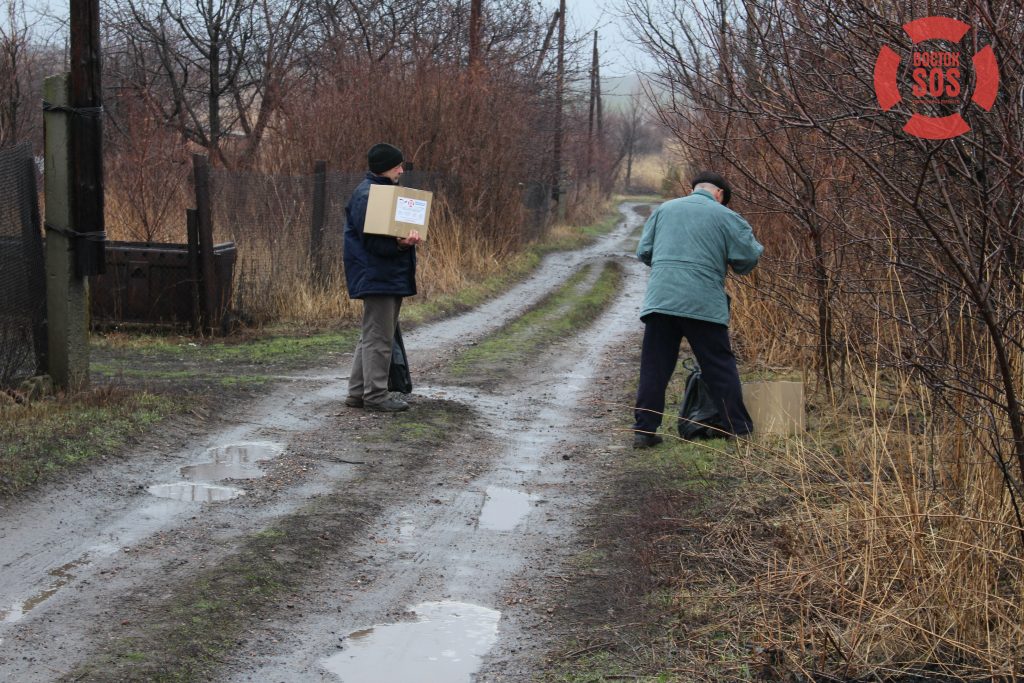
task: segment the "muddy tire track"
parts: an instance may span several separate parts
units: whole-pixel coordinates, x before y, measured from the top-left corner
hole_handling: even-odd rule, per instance
[[[219,667],[218,680],[338,680],[326,664],[349,633],[374,625],[410,619],[409,606],[448,601],[478,605],[499,612],[509,586],[547,567],[553,548],[575,533],[590,492],[593,448],[604,440],[598,377],[610,360],[603,357],[618,340],[635,333],[642,273],[621,247],[643,219],[625,204],[621,226],[593,246],[577,252],[549,255],[535,274],[500,297],[471,312],[415,330],[405,340],[418,375],[431,383],[415,392],[418,405],[452,400],[466,409],[460,422],[431,437],[413,415],[407,429],[428,435],[403,447],[375,437],[387,433],[390,418],[344,409],[345,377],[334,368],[292,377],[262,399],[225,415],[213,426],[191,423],[150,438],[139,451],[17,500],[0,508],[0,680],[56,681],[92,657],[93,666],[77,669],[82,680],[130,680],[133,661],[106,662],[96,653],[111,652],[110,642],[146,636],[147,611],[174,604],[176,589],[237,558],[248,541],[297,517],[316,528],[315,505],[333,504],[352,517],[323,515],[323,525],[342,523],[325,531],[331,539],[316,562],[302,562],[301,548],[292,548],[293,575],[276,596],[281,612],[264,613],[256,606],[230,646],[217,652],[193,676]],[[622,292],[585,334],[553,347],[525,373],[491,391],[447,385],[445,367],[453,356],[528,310],[585,264],[617,258],[626,272]],[[202,462],[207,450],[250,440],[278,444],[285,453],[265,465],[265,478],[228,482],[245,492],[234,500],[208,505],[153,498],[146,490],[150,485],[180,481],[180,468]],[[506,615],[490,647],[506,652],[523,635]],[[487,507],[512,499],[522,509],[521,519],[488,523]]]

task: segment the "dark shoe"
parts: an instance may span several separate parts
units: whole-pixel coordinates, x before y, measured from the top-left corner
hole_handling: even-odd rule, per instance
[[[392,398],[388,398],[378,402],[363,402],[363,407],[368,410],[379,412],[399,412],[408,410],[409,404],[404,401]]]
[[[364,408],[364,402],[361,397],[352,396],[348,396],[345,400],[345,405],[349,407],[358,408]]]
[[[655,434],[636,432],[634,436],[633,445],[633,449],[644,449],[652,447],[662,443],[664,438]]]

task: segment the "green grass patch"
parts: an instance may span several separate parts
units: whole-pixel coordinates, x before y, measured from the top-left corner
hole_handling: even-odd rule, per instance
[[[271,378],[266,376],[258,375],[240,375],[236,376],[227,376],[219,378],[218,383],[225,388],[258,388],[270,382]]]
[[[133,367],[128,360],[120,362],[105,361],[91,363],[91,371],[100,378],[110,379],[123,378],[170,384],[187,384],[202,383],[229,389],[250,389],[260,387],[270,382],[271,378],[265,375],[247,374],[228,374],[219,376],[212,372],[199,367],[180,369],[143,368]]]
[[[486,376],[490,379],[500,379],[531,359],[552,343],[588,327],[609,304],[621,287],[622,271],[618,263],[610,262],[605,264],[596,279],[589,277],[596,265],[581,269],[533,309],[489,337],[479,344],[464,351],[452,361],[451,370],[456,377]]]
[[[27,404],[0,407],[0,494],[12,494],[38,483],[56,472],[99,457],[116,454],[132,438],[163,421],[167,416],[182,412],[185,406],[181,400],[144,392],[138,393],[107,389],[65,398],[43,400]]]
[[[141,361],[157,361],[204,364],[221,363],[232,366],[243,365],[284,365],[295,366],[315,364],[329,354],[350,351],[358,338],[358,329],[350,328],[331,332],[311,333],[295,336],[283,334],[254,339],[239,339],[224,341],[207,341],[178,337],[163,337],[152,335],[94,335],[92,346],[104,355]],[[108,361],[93,364],[93,369],[106,372],[112,369],[121,372],[129,371]],[[131,372],[158,372],[135,368]]]
[[[279,336],[239,344],[213,344],[211,351],[214,360],[255,364],[287,363],[302,364],[314,363],[323,359],[327,353],[351,351],[354,347],[359,333],[357,329],[347,329],[339,331],[298,337]]]
[[[697,442],[688,442],[677,437],[675,430],[676,419],[672,415],[670,423],[667,417],[662,428],[665,440],[662,445],[645,451],[644,456],[635,463],[636,471],[657,479],[661,487],[681,490],[704,489],[710,487],[717,459],[734,446],[724,439],[715,439]]]
[[[461,411],[452,410],[452,404],[444,401],[432,401],[424,402],[418,401],[412,403],[408,411],[393,414],[376,429],[364,438],[369,443],[407,444],[412,443],[427,445],[439,444],[445,441],[450,433],[457,431],[464,417]]]
[[[132,367],[125,364],[104,361],[90,363],[90,370],[94,373],[107,378],[121,377],[150,380],[175,381],[185,381],[199,379],[204,374],[197,369],[180,369],[176,370],[153,368],[142,368]]]

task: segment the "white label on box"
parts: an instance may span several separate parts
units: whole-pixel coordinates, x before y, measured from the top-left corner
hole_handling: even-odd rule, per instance
[[[426,221],[428,205],[428,201],[402,197],[398,197],[396,206],[395,219],[398,222],[409,223],[419,225],[424,225]]]

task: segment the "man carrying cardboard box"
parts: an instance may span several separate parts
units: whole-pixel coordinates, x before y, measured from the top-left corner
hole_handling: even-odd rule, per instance
[[[368,152],[369,172],[353,193],[346,209],[347,220],[344,236],[344,261],[347,287],[350,298],[364,300],[361,334],[355,350],[345,405],[383,412],[396,412],[409,409],[407,402],[390,396],[387,388],[393,341],[403,297],[415,295],[416,244],[420,242],[419,231],[411,230],[406,238],[373,234],[364,231],[369,191],[373,185],[396,185],[403,172],[403,155],[399,149],[386,143],[377,143]]]

